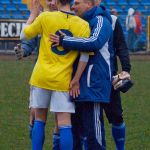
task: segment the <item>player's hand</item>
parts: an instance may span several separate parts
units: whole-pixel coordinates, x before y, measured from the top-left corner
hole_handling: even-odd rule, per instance
[[[80,87],[79,80],[77,80],[73,79],[70,83],[70,92],[69,90],[70,96],[72,96],[73,98],[77,98],[80,94]]]
[[[117,83],[113,85],[114,89],[117,90],[120,86],[121,88],[123,80],[118,80],[120,81],[116,82]]]
[[[123,71],[117,75],[113,76],[113,82],[112,83],[114,87],[118,82],[119,85],[120,81],[119,83],[120,80],[131,79],[130,74],[128,72],[124,71]]]
[[[35,17],[37,17],[40,13],[42,9],[43,9],[41,3],[40,5],[40,0],[31,0],[31,8],[30,12],[31,10],[31,15]]]
[[[59,35],[54,34],[50,34],[50,40],[53,44],[52,47],[59,46],[63,45],[62,44],[62,42],[63,38],[66,34],[59,30]]]
[[[53,44],[52,47],[59,46],[60,41],[59,40],[60,36],[55,34],[50,34],[50,40]]]
[[[18,45],[14,47],[15,54],[16,56],[17,61],[18,60],[22,59],[24,54],[22,49],[21,48],[21,44],[16,44]]]
[[[124,71],[122,71],[119,75],[119,77],[121,80],[126,79],[131,79],[130,74],[128,72]]]
[[[26,23],[28,25],[30,25],[36,18],[40,13],[42,8],[42,5],[41,5],[39,0],[31,0],[30,14],[30,15]]]

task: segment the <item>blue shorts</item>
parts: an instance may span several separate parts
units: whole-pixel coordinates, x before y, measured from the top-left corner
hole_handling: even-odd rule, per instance
[[[72,125],[74,140],[74,150],[82,150],[82,146],[81,140],[84,139],[86,140],[86,145],[87,143],[88,150],[104,150],[106,149],[105,138],[104,125],[103,116],[103,112],[100,103],[88,102],[76,102],[75,105],[75,109],[76,113],[74,114],[72,114]]]
[[[116,90],[112,89],[111,96],[111,102],[109,103],[103,103],[102,106],[108,119],[109,123],[116,124],[121,124],[123,121],[123,111],[121,103],[121,99],[120,92],[118,91],[114,91]]]

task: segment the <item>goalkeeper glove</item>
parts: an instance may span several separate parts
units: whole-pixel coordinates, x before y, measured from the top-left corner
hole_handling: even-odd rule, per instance
[[[14,47],[15,55],[16,55],[16,59],[19,60],[23,58],[24,54],[24,52],[21,47],[21,44],[16,44],[18,45]]]
[[[119,74],[115,76],[113,76],[113,85],[115,90],[118,90],[124,93],[128,91],[133,85],[133,83],[130,78],[130,74],[127,72],[124,71]]]

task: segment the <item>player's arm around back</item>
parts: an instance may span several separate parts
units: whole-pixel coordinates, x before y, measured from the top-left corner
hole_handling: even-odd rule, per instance
[[[95,18],[94,27],[92,27],[91,34],[89,38],[82,38],[70,37],[66,36],[64,37],[62,45],[63,47],[71,50],[71,49],[80,51],[85,52],[96,52],[100,50],[109,39],[112,33],[112,30],[111,25],[107,19],[102,17],[103,16],[98,16],[100,17]]]

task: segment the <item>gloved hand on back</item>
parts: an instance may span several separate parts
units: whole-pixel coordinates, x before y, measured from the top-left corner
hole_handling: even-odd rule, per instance
[[[16,59],[19,60],[23,58],[24,53],[21,47],[21,44],[16,44],[18,45],[14,47],[15,55],[16,55]]]

